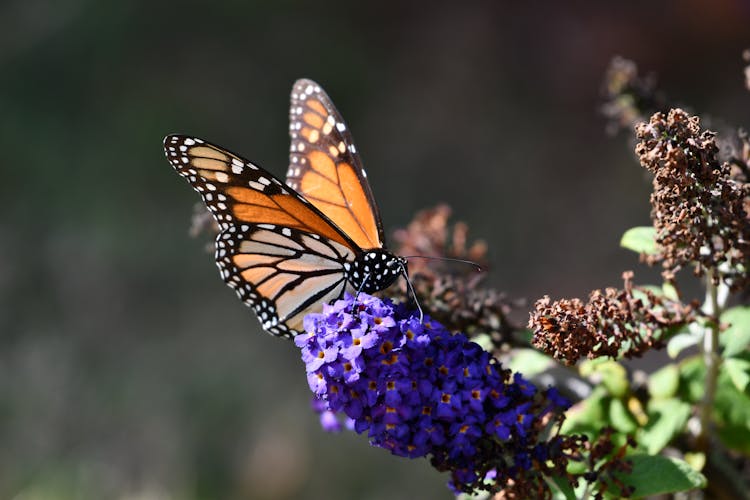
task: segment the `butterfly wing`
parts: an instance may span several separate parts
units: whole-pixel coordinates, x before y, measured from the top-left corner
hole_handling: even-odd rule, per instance
[[[334,225],[315,207],[268,172],[235,154],[197,138],[171,134],[165,138],[165,152],[171,164],[199,193],[221,228],[216,245],[216,259],[223,278],[245,303],[254,309],[266,331],[279,336],[293,336],[301,331],[304,314],[320,309],[322,304],[340,296],[347,286],[345,268],[361,250],[351,239]]]
[[[295,189],[318,208],[360,247],[366,249],[383,247],[385,239],[380,215],[352,137],[341,116],[326,93],[313,81],[302,79],[295,82],[291,95],[290,116],[290,134],[291,138],[290,165],[287,175],[287,184]]]
[[[241,300],[254,309],[264,329],[273,335],[290,337],[302,332],[304,315],[321,310],[322,305],[342,296],[345,290],[353,291],[344,272],[344,263],[353,259],[354,255],[350,249],[334,241],[294,229],[284,228],[278,233],[278,226],[259,225],[243,229],[231,228],[221,235],[217,241],[217,262],[222,276],[229,286],[235,289]]]

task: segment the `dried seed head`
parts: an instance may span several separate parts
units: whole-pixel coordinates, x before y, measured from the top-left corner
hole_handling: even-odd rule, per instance
[[[583,358],[591,359],[604,356],[615,358],[622,356],[630,358],[640,356],[649,349],[661,347],[665,333],[690,321],[693,317],[693,308],[657,295],[650,290],[632,286],[632,272],[623,273],[624,289],[608,288],[604,291],[596,290],[591,293],[587,304],[576,298],[552,302],[548,296],[537,301],[527,326],[534,332],[533,345],[556,359],[571,365]]]
[[[735,288],[743,287],[747,280],[746,266],[750,253],[750,225],[745,207],[748,191],[747,185],[733,179],[729,165],[720,163],[714,132],[700,130],[699,117],[690,115],[680,109],[672,109],[667,116],[660,112],[653,115],[649,123],[642,123],[635,128],[639,141],[636,150],[642,165],[653,174],[652,216],[661,253],[646,259],[650,263],[662,262],[664,279],[672,282],[678,269],[692,265],[696,275],[702,275],[709,270],[716,270],[713,274],[716,282],[721,278],[729,285]]]
[[[483,240],[476,240],[468,246],[468,226],[464,223],[459,221],[451,226],[449,219],[452,211],[448,205],[442,204],[435,207],[418,212],[406,228],[395,230],[394,239],[398,246],[397,253],[401,255],[415,255],[429,257],[439,257],[458,258],[475,262],[483,268],[487,267],[486,255],[487,245]],[[449,262],[443,262],[426,259],[415,259],[409,262],[410,272],[434,278],[440,275],[454,275],[477,276],[475,269],[470,266],[459,265]]]
[[[521,328],[507,319],[510,311],[524,305],[523,301],[512,301],[505,294],[493,289],[479,286],[484,275],[471,266],[428,259],[414,259],[409,261],[409,269],[416,294],[423,308],[433,317],[452,331],[462,331],[471,336],[481,333],[488,334],[498,350],[504,351],[514,342],[513,333]],[[474,261],[485,268],[487,245],[482,241],[469,242],[467,225],[461,222],[450,225],[449,220],[451,210],[446,204],[419,212],[405,229],[396,230],[394,240],[398,243],[397,254],[456,258]],[[388,292],[395,300],[404,301],[410,299],[406,286],[402,284],[400,288],[392,287]]]

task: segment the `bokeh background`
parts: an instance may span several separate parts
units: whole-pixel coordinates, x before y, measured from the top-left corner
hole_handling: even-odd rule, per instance
[[[204,137],[241,153],[281,176],[286,171],[288,93],[296,77],[317,79],[331,95],[353,131],[389,230],[405,225],[417,210],[445,201],[489,245],[492,270],[488,282],[515,297],[583,296],[592,288],[619,284],[621,270],[634,268],[643,280],[653,275],[617,244],[624,229],[648,222],[649,181],[634,160],[627,136],[609,137],[599,111],[602,74],[617,53],[636,60],[643,70],[656,72],[670,97],[736,124],[747,123],[750,96],[743,86],[741,52],[749,43],[750,4],[744,0],[640,2],[315,2],[7,0],[0,3],[0,320],[0,499],[251,499],[450,498],[444,480],[423,461],[406,461],[369,447],[361,435],[324,435],[310,410],[303,367],[292,344],[261,334],[257,321],[221,281],[203,240],[189,238],[187,231],[196,196],[163,159],[161,138],[176,131]]]

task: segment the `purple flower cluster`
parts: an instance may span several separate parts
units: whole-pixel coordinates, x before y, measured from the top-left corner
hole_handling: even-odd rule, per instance
[[[371,444],[390,450],[393,454],[411,458],[429,456],[436,469],[451,471],[453,487],[465,491],[482,484],[487,473],[493,471],[508,478],[529,469],[534,461],[543,462],[551,458],[548,443],[539,444],[538,435],[544,416],[567,407],[568,402],[552,390],[541,393],[518,373],[513,376],[476,343],[470,341],[462,334],[452,334],[441,325],[427,318],[422,322],[403,306],[361,293],[356,300],[350,295],[324,308],[322,313],[307,315],[304,324],[307,333],[296,337],[295,344],[301,348],[309,385],[319,402],[317,407],[327,428],[336,429],[332,414],[343,413],[359,434],[367,431]]]

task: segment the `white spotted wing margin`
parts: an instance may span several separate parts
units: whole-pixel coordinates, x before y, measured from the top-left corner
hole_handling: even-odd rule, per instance
[[[328,216],[363,248],[385,248],[385,236],[379,210],[351,133],[332,100],[320,86],[312,80],[300,79],[295,82],[290,96],[289,131],[291,140],[289,166],[285,182],[306,198]]]
[[[253,308],[266,331],[276,336],[291,337],[302,331],[302,320],[307,313],[320,311],[323,304],[341,296],[348,285],[345,269],[361,249],[313,205],[265,170],[231,152],[197,138],[172,134],[164,139],[165,154],[175,169],[200,195],[221,229],[216,242],[216,261],[225,282],[234,289],[245,304]]]

